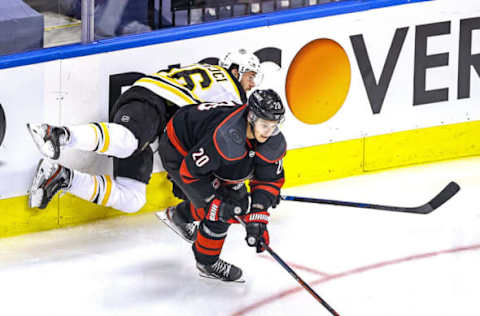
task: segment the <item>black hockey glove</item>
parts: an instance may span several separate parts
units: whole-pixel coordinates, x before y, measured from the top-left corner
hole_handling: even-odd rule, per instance
[[[240,183],[238,184],[230,184],[226,185],[224,184],[218,189],[217,194],[224,201],[230,204],[239,206],[243,211],[239,214],[234,215],[244,215],[248,212],[249,206],[249,195],[246,187],[244,183]]]
[[[256,252],[259,253],[264,251],[265,249],[262,245],[262,243],[269,245],[269,234],[267,229],[267,225],[269,221],[269,213],[266,211],[261,211],[257,212],[251,213],[244,217],[244,221],[246,224],[246,240],[247,244],[251,247],[256,247]]]
[[[226,222],[230,219],[235,215],[240,215],[243,213],[241,205],[236,204],[232,204],[230,200],[228,202],[224,200],[220,197],[216,195],[208,204],[205,210],[205,219],[212,221],[219,221]]]

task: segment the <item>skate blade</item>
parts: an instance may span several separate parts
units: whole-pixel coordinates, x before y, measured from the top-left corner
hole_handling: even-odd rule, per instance
[[[219,281],[226,283],[244,283],[246,282],[245,279],[244,280],[242,276],[240,279],[232,281],[229,281],[214,277],[211,276],[203,273],[201,272],[199,272],[199,275],[200,277],[212,280]]]
[[[45,180],[44,171],[40,172],[41,170],[41,166],[43,162],[43,158],[42,160],[41,158],[35,170],[35,174],[31,184],[30,189],[29,191],[32,192],[38,189]]]
[[[41,166],[43,162],[43,158],[42,160],[41,158],[35,170],[35,174],[28,192],[29,196],[28,199],[29,207],[32,208],[38,208],[41,204],[43,194],[43,190],[44,189],[40,188],[41,184],[45,181],[44,172],[40,172],[41,170]]]
[[[27,128],[37,148],[40,152],[43,155],[48,158],[53,159],[54,154],[53,147],[51,143],[52,142],[44,142],[43,137],[38,133],[36,124],[31,125],[27,122]]]
[[[195,242],[184,237],[181,233],[177,231],[176,227],[172,224],[171,223],[167,217],[166,212],[167,211],[158,211],[160,212],[155,212],[156,217],[166,225],[174,232],[184,240],[189,243],[192,244]]]

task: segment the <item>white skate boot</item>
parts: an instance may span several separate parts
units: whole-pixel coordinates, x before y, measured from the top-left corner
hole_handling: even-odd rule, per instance
[[[59,158],[61,146],[63,146],[70,141],[70,133],[67,127],[59,127],[47,124],[33,124],[27,123],[27,128],[31,135],[37,147],[42,154],[48,158],[56,160]]]
[[[41,159],[38,164],[32,184],[29,191],[29,206],[33,208],[37,207],[41,209],[45,208],[56,193],[61,189],[68,189],[71,183],[73,176],[73,170],[47,160]]]

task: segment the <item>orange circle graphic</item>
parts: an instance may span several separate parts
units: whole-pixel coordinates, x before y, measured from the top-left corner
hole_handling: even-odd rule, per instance
[[[302,122],[309,124],[318,124],[326,121],[335,115],[342,106],[347,96],[349,90],[351,78],[351,72],[350,63],[347,55],[343,48],[335,41],[328,39],[316,39],[303,47],[297,54],[289,67],[286,82],[286,94],[288,105],[295,117]]]

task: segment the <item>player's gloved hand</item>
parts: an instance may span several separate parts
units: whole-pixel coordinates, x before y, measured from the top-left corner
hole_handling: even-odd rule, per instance
[[[232,200],[227,202],[220,197],[216,195],[208,204],[205,210],[206,214],[205,215],[205,219],[212,221],[217,221],[228,222],[228,220],[232,218],[236,215],[241,215],[243,212],[241,206],[237,204],[232,204]]]
[[[230,204],[239,206],[243,211],[239,214],[234,215],[245,215],[248,211],[250,202],[249,201],[249,195],[246,187],[244,183],[237,184],[233,184],[223,185],[219,188],[218,193],[222,198],[226,202]]]
[[[247,244],[251,247],[256,247],[257,254],[258,253],[262,252],[266,249],[262,245],[262,243],[269,245],[269,234],[267,229],[267,225],[269,221],[269,213],[266,211],[260,211],[247,214],[243,219],[246,225],[246,240]]]

